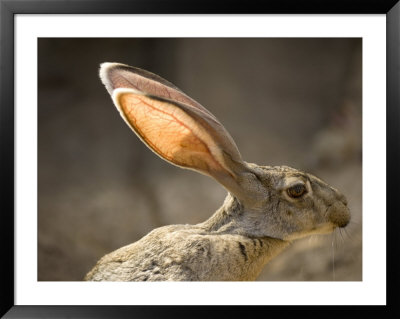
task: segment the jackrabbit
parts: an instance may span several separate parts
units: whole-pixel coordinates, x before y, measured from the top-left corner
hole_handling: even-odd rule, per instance
[[[100,77],[125,122],[150,149],[163,159],[177,166],[194,170],[213,178],[225,187],[228,194],[222,206],[205,222],[195,225],[171,225],[155,229],[138,241],[105,255],[84,278],[89,281],[232,281],[255,280],[267,262],[273,258],[294,240],[305,236],[332,232],[337,227],[344,227],[349,223],[350,214],[345,197],[338,191],[314,176],[286,166],[270,167],[244,162],[232,138],[215,116],[172,84],[160,77],[144,70],[117,63],[103,63],[100,68]]]

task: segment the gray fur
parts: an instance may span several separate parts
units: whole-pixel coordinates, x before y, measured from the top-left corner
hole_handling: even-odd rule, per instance
[[[338,191],[314,176],[286,166],[270,167],[247,163],[238,159],[238,154],[234,161],[228,153],[223,162],[234,172],[234,178],[225,176],[227,172],[209,173],[228,190],[228,194],[222,206],[205,222],[195,225],[173,225],[157,228],[138,241],[123,247],[101,258],[90,272],[86,275],[85,280],[92,281],[232,281],[255,280],[267,262],[277,255],[295,239],[311,235],[331,232],[337,227],[345,227],[351,218],[345,197]],[[299,182],[308,190],[302,197],[294,198],[288,195],[288,189]],[[107,71],[104,66],[101,73],[108,90],[112,92],[113,88],[105,79]],[[121,64],[107,64],[107,69],[111,66],[118,68]]]

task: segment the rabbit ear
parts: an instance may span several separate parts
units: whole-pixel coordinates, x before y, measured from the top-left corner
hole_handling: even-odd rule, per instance
[[[235,144],[229,134],[219,121],[206,109],[195,102],[163,80],[152,77],[149,83],[149,78],[134,73],[132,68],[128,70],[124,67],[120,75],[117,68],[113,68],[110,76],[105,69],[100,71],[101,77],[108,90],[112,92],[112,98],[122,117],[131,128],[147,146],[162,158],[171,163],[178,166],[195,170],[214,178],[240,199],[244,190],[240,185],[243,177],[248,171]],[[184,100],[191,104],[183,103]]]

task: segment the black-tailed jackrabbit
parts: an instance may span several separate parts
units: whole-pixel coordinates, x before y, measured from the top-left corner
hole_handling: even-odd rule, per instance
[[[244,162],[232,138],[215,116],[172,84],[158,76],[147,71],[117,63],[103,63],[100,69],[100,77],[111,96],[122,117],[128,125],[149,148],[166,161],[181,167],[191,169],[212,177],[227,189],[228,194],[222,206],[205,222],[195,225],[173,225],[157,228],[135,243],[123,247],[101,258],[87,275],[84,280],[97,281],[223,281],[255,280],[267,262],[288,246],[291,241],[305,236],[332,232],[337,227],[345,227],[351,218],[345,197],[335,189],[312,175],[284,166],[275,167],[261,166]]]

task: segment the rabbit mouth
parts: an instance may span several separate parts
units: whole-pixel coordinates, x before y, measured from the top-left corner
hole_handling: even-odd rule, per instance
[[[301,238],[312,235],[323,234],[327,234],[333,232],[334,229],[338,227],[343,228],[347,226],[350,221],[351,215],[349,209],[344,201],[338,201],[328,206],[325,214],[327,221],[317,225],[311,229],[293,233],[288,235],[283,239],[289,241]]]

